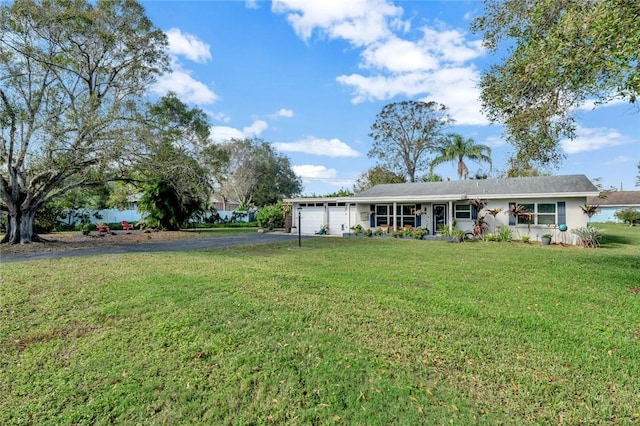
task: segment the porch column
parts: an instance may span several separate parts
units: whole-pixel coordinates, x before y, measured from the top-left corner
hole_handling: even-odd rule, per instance
[[[397,203],[395,202],[393,202],[393,212],[392,219],[393,223],[391,224],[390,224],[392,228],[390,229],[395,230],[396,230],[397,216],[396,217],[397,211]]]
[[[449,230],[452,231],[453,229],[453,203],[454,202],[450,201],[448,203],[448,220]]]

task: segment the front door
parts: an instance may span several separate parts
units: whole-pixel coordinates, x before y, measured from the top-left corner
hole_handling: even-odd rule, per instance
[[[433,204],[432,210],[433,226],[433,235],[437,232],[444,226],[446,226],[447,222],[447,204]]]

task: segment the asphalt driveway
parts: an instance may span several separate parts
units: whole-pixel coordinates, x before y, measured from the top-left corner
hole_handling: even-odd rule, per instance
[[[297,235],[293,234],[277,233],[248,233],[222,237],[199,238],[131,244],[103,246],[79,249],[8,254],[1,255],[0,264],[42,259],[54,259],[67,257],[90,256],[106,254],[140,253],[197,250],[252,244],[265,244],[289,241],[293,244],[297,239]]]

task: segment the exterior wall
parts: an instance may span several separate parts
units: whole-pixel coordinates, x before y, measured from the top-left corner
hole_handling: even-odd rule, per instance
[[[618,211],[625,209],[630,208],[640,211],[640,205],[635,205],[631,206],[599,206],[599,212],[591,218],[591,222],[599,223],[608,222],[620,223],[623,222],[616,218],[614,214]]]
[[[585,204],[586,197],[575,197],[573,198],[541,198],[519,199],[512,198],[487,201],[487,206],[480,212],[480,216],[485,216],[490,232],[495,232],[497,227],[508,227],[512,230],[514,238],[519,238],[523,235],[529,235],[532,240],[540,240],[543,234],[548,233],[554,234],[554,240],[575,243],[574,235],[570,231],[575,228],[587,226],[588,218],[579,207]],[[556,222],[559,214],[557,204],[560,200],[565,203],[565,214],[568,231],[564,233],[560,232],[557,228],[559,224],[523,224],[509,225],[509,203],[526,204],[538,204],[545,203],[556,204]],[[466,232],[472,232],[474,220],[470,218],[455,218],[455,204],[469,204],[469,200],[462,200],[458,202],[439,202],[419,203],[423,212],[421,216],[421,226],[428,230],[429,234],[436,234],[433,223],[433,204],[446,204],[448,225],[455,219],[456,227]],[[356,223],[360,223],[365,229],[370,228],[377,230],[377,226],[371,226],[369,221],[360,219],[360,213],[368,213],[370,209],[370,204],[357,205],[357,219]],[[494,217],[487,214],[486,210],[499,208],[503,210]],[[383,205],[392,203],[379,203]]]

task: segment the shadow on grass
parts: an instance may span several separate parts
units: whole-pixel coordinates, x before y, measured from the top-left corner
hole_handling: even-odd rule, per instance
[[[618,247],[622,245],[629,245],[633,243],[633,238],[628,237],[623,235],[619,235],[605,234],[602,238],[601,245],[599,245],[603,248],[614,248]]]

